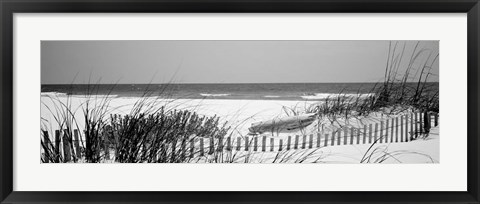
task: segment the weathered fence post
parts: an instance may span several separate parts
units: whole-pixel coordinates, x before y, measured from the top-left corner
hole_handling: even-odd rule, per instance
[[[369,124],[369,138],[368,142],[371,143],[372,143],[372,124]]]
[[[335,144],[335,130],[332,130],[332,137],[331,142],[331,146],[334,146]]]
[[[200,140],[199,154],[200,156],[204,156],[204,138],[201,137]]]
[[[79,133],[77,129],[75,129],[74,132],[74,139],[75,151],[77,159],[81,159],[82,155],[81,157],[81,151],[79,143]]]
[[[110,145],[108,140],[105,140],[104,146],[105,156],[105,160],[110,160],[110,148],[109,150]]]
[[[291,136],[288,136],[287,145],[286,149],[289,150],[290,150],[291,142]]]
[[[420,126],[419,124],[420,131],[423,135],[424,132],[423,117],[423,116],[422,112],[421,114],[420,112],[419,118]]]
[[[294,149],[298,149],[299,137],[299,135],[297,135],[296,134],[295,139]]]
[[[363,144],[367,143],[366,142],[367,132],[367,125],[364,125],[363,132]]]
[[[182,139],[181,144],[181,158],[184,159],[186,155],[186,139]]]
[[[360,129],[355,129],[355,131],[357,139],[356,144],[360,144],[360,141],[361,133]]]
[[[395,118],[391,118],[391,132],[390,139],[390,143],[393,143],[394,141],[394,133],[395,125],[399,125],[397,124],[395,124]]]
[[[415,129],[414,136],[416,139],[419,133],[419,129],[418,118],[418,112],[415,112]]]
[[[410,113],[410,129],[409,140],[412,140],[414,136],[414,114],[412,113]]]
[[[41,131],[43,132],[44,146],[43,145],[44,152],[44,163],[49,163],[50,153],[49,155],[49,150],[48,146],[50,145],[50,141],[48,133],[48,131]]]
[[[236,150],[239,151],[240,151],[241,147],[241,138],[239,137],[237,137],[237,143]]]
[[[249,149],[249,137],[245,137],[245,151],[248,151]]]
[[[395,119],[396,120],[395,133],[395,142],[398,142],[398,137],[399,131],[398,133],[399,125],[398,119],[400,118],[396,117]]]
[[[389,134],[389,129],[388,131],[389,127],[389,121],[387,118],[385,125],[385,143],[387,143],[389,142],[388,138],[389,136],[388,132]]]
[[[325,142],[324,140],[324,146],[328,146],[329,138],[329,134],[327,133],[328,134],[324,134],[324,138]]]
[[[253,151],[257,151],[258,149],[258,137],[254,137],[254,147]]]
[[[214,142],[214,138],[210,137],[212,138],[209,138],[210,144],[209,149],[209,153],[207,154],[213,154],[215,150]]]
[[[271,152],[274,151],[274,138],[270,138],[270,150]]]
[[[399,126],[400,130],[400,137],[399,135],[400,139],[400,142],[403,142],[404,128],[403,126],[404,122],[403,124],[404,120],[404,116],[402,114],[400,117],[400,128]]]
[[[309,147],[310,149],[313,148],[313,134],[310,134],[309,143]]]
[[[354,138],[354,127],[351,127],[350,142],[351,146],[353,144]]]
[[[227,137],[227,145],[226,149],[227,151],[231,151],[232,150],[231,145],[232,147],[231,142],[231,137],[229,137],[231,136]]]
[[[266,136],[263,136],[262,139],[262,151],[265,152],[266,150]]]
[[[384,127],[383,120],[381,121],[380,122],[379,137],[380,137],[379,139],[380,141],[378,142],[383,143],[384,137],[385,137],[383,133],[384,128],[382,127]]]
[[[218,143],[217,152],[222,152],[224,147],[223,138],[224,137],[220,137],[218,140]]]
[[[55,130],[55,162],[58,163],[60,162],[60,141],[61,143],[60,134],[60,130]]]
[[[319,133],[317,133],[317,142],[316,140],[317,144],[317,148],[321,146],[321,134]]]
[[[335,131],[339,131],[337,132],[338,134],[337,141],[337,145],[341,145],[341,141],[342,135],[341,136],[342,130],[340,128]]]
[[[282,149],[283,147],[282,148],[283,142],[283,141],[281,138],[279,141],[279,151],[280,151],[284,150]]]
[[[307,143],[306,139],[307,141],[307,136],[305,135],[303,135],[302,148],[303,149],[307,148],[306,147],[306,141]]]
[[[408,120],[409,122],[408,115],[409,114],[405,115],[405,127],[404,125],[405,130],[404,139],[401,141],[405,142],[408,142],[408,124],[409,124]]]
[[[193,137],[190,141],[190,158],[193,158],[194,157],[195,149],[195,141]]]

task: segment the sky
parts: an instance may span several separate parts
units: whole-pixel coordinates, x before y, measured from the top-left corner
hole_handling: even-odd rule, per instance
[[[408,65],[417,41],[171,41],[41,41],[41,84],[91,84],[95,83],[110,84],[173,83],[321,83],[344,82],[379,82],[384,78],[387,61],[390,55],[390,65],[394,61],[399,63],[399,73],[403,73]],[[439,67],[439,58],[435,58],[439,51],[439,41],[420,41],[416,50],[421,53],[412,64],[414,72],[425,65],[430,66],[432,74],[429,81],[438,81]],[[399,61],[403,49],[405,54]]]

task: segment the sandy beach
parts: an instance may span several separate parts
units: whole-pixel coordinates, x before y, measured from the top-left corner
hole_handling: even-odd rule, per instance
[[[234,142],[237,137],[243,138],[248,137],[252,142],[255,137],[260,139],[265,136],[268,141],[273,140],[274,149],[278,149],[280,140],[286,141],[289,136],[293,138],[298,135],[313,135],[322,134],[321,143],[325,143],[323,135],[342,128],[361,128],[365,125],[388,120],[400,115],[386,115],[379,113],[373,113],[366,117],[337,118],[333,123],[326,118],[316,120],[307,127],[290,131],[276,132],[268,132],[258,135],[249,135],[248,128],[255,122],[285,117],[292,113],[292,109],[299,113],[304,113],[310,106],[322,103],[315,101],[293,101],[271,100],[232,100],[210,99],[163,99],[154,97],[143,99],[154,103],[156,107],[164,106],[173,109],[194,111],[201,115],[210,116],[218,116],[232,128],[228,135]],[[334,163],[374,163],[382,153],[389,152],[397,153],[402,157],[398,158],[392,157],[384,162],[399,163],[405,162],[412,163],[439,163],[439,141],[438,126],[432,130],[431,136],[426,140],[418,140],[406,143],[402,143],[369,144],[330,146],[318,148],[294,149],[280,153],[276,151],[266,152],[241,151],[236,152],[236,156],[241,158],[244,154],[249,153],[253,162],[273,162],[276,157],[305,157],[307,162]],[[93,96],[89,98],[84,96],[68,96],[60,94],[44,93],[41,98],[42,102],[42,121],[50,121],[47,129],[54,130],[58,129],[58,124],[54,122],[56,117],[50,110],[55,106],[60,107],[61,103],[68,104],[74,112],[76,122],[80,130],[84,125],[82,106],[85,107],[86,101],[94,105],[99,105],[108,98],[108,115],[113,114],[127,115],[141,98],[131,97]],[[372,153],[372,158],[367,159],[363,158],[366,153]],[[206,139],[205,149],[209,148],[209,143]],[[313,137],[312,143],[316,144],[317,137]],[[295,159],[289,159],[289,162],[295,162]],[[401,114],[410,114],[406,112]]]

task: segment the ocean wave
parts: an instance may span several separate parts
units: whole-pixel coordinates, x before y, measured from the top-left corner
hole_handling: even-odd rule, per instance
[[[375,95],[374,94],[374,93],[355,94],[341,94],[323,93],[317,93],[310,95],[305,95],[301,96],[301,98],[309,100],[320,100],[330,98],[330,99],[335,98],[340,98],[357,97],[364,98]]]
[[[41,96],[58,96],[56,97],[61,96],[67,96],[67,95],[66,93],[56,92],[41,92]]]
[[[218,97],[229,96],[232,94],[222,94],[224,93],[220,94],[214,94],[200,93],[201,96],[208,97]]]
[[[267,95],[263,97],[267,98],[278,98],[281,96],[273,95]]]
[[[72,95],[72,97],[84,98],[88,98],[92,99],[97,98],[115,98],[119,96],[117,95]]]

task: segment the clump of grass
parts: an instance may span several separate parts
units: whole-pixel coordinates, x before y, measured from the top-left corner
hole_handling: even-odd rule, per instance
[[[112,115],[110,121],[111,130],[110,135],[112,135],[115,152],[115,161],[132,163],[143,162],[154,162],[169,163],[184,162],[187,160],[181,148],[177,148],[167,151],[167,147],[177,147],[177,145],[184,146],[197,137],[222,138],[227,134],[229,127],[226,127],[226,123],[222,124],[219,123],[219,117],[215,116],[211,117],[201,116],[194,112],[186,110],[167,110],[164,106],[155,112],[147,114],[141,113],[122,116]]]
[[[438,53],[435,54],[432,50],[424,49],[420,49],[420,42],[416,42],[412,52],[408,61],[404,61],[405,50],[408,45],[408,42],[389,42],[389,51],[385,71],[385,77],[383,81],[375,84],[367,95],[361,94],[360,90],[354,95],[341,92],[324,100],[322,104],[316,104],[309,108],[309,112],[317,112],[319,117],[326,117],[334,121],[339,117],[347,118],[361,116],[367,116],[373,112],[379,111],[388,114],[393,114],[410,109],[421,111],[430,111],[439,112],[439,96],[438,83],[428,83],[429,79],[432,75],[432,69],[433,65],[438,59]],[[404,70],[403,76],[400,74],[401,70]]]

